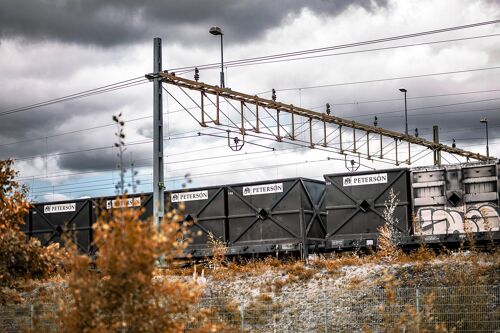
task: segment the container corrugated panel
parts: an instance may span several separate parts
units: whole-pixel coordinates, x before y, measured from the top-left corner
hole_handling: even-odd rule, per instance
[[[306,255],[308,246],[316,246],[323,243],[326,229],[324,221],[324,214],[321,210],[324,198],[324,182],[301,178],[293,178],[261,182],[227,185],[228,224],[230,248],[231,253],[239,254],[278,251],[292,251],[303,250]]]
[[[437,167],[421,168],[413,170],[411,178],[412,182],[413,203],[416,219],[415,234],[424,236],[435,235],[453,235],[463,234],[468,231],[479,232],[498,231],[500,223],[498,211],[499,185],[499,165],[495,163],[490,164],[456,165]]]
[[[166,207],[174,208],[178,210],[186,222],[190,223],[189,232],[189,236],[192,241],[188,246],[187,251],[194,257],[210,255],[209,234],[211,233],[215,239],[226,243],[228,240],[228,236],[226,220],[226,191],[224,186],[220,187],[209,187],[192,189],[181,191],[174,191],[169,193],[165,193]],[[183,211],[179,210],[181,201],[183,204]]]
[[[69,239],[73,241],[81,252],[89,253],[91,246],[91,241],[92,233],[91,229],[92,201],[87,199],[82,200],[64,201],[58,202],[33,204],[28,219],[29,236],[38,238],[43,246],[53,243],[57,243],[64,245],[65,240]]]
[[[399,221],[397,227],[404,236],[409,233],[410,210],[409,171],[405,169],[390,169],[384,170],[323,175],[326,182],[327,248],[343,248],[362,247],[375,245],[378,237],[378,228],[385,224],[384,213],[385,204],[388,199],[390,190],[393,189],[399,201],[395,209],[394,216]]]

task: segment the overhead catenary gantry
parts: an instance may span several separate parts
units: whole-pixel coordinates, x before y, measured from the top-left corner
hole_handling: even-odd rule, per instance
[[[275,97],[268,99],[184,78],[165,71],[157,74],[162,82],[178,87],[188,98],[185,103],[167,91],[202,127],[210,127],[234,132],[244,136],[254,137],[321,149],[345,155],[349,155],[388,162],[396,165],[413,163],[424,156],[423,152],[433,153],[436,157],[442,152],[472,160],[485,161],[491,159],[486,156],[440,143],[382,128],[361,123],[329,114],[317,112],[300,107],[276,101]],[[192,108],[184,107],[187,102],[194,104],[200,111],[192,113]],[[200,92],[199,97],[192,97],[192,91]],[[412,149],[412,144],[425,149]],[[222,108],[222,103],[226,104],[225,112]],[[152,75],[147,75],[148,79],[153,79]],[[229,108],[232,115],[227,114]]]

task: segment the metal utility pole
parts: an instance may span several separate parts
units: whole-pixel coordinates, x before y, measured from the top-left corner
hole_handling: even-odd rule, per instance
[[[164,190],[163,151],[163,121],[162,98],[162,83],[160,75],[162,68],[162,49],[161,38],[154,38],[153,78],[153,210],[154,222],[159,226],[164,214]]]
[[[441,166],[441,152],[438,150],[434,150],[434,165],[439,166]],[[434,125],[433,128],[433,142],[437,144],[439,144],[439,127],[436,125]]]
[[[405,134],[408,135],[408,125],[407,108],[407,89],[403,88],[402,87],[399,91],[404,93],[405,111]]]
[[[481,118],[480,121],[481,123],[485,123],[486,135],[486,154],[489,161],[489,142],[488,125],[488,120],[485,116],[484,118]]]

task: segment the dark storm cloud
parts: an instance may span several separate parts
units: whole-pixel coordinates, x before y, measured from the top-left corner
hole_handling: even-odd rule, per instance
[[[77,129],[88,127],[102,115],[109,114],[108,123],[111,123],[111,115],[120,101],[114,103],[110,102],[106,104],[101,103],[97,100],[78,100],[29,110],[0,117],[0,159],[9,158],[24,158],[37,155],[49,154],[76,149],[83,143],[80,136],[86,133],[77,133],[67,136],[53,136],[58,133],[71,131],[75,127],[67,127],[67,124],[76,123]],[[3,96],[0,101],[11,100],[10,96]],[[112,137],[114,128],[107,129]],[[0,103],[0,105],[14,105],[11,101],[4,104]],[[98,137],[90,137],[89,141],[98,140]],[[102,124],[99,119],[98,125]]]
[[[305,7],[320,15],[337,15],[353,4],[370,10],[377,6],[385,6],[387,0],[313,0],[305,2],[299,0],[279,1],[257,0],[232,1],[224,0],[199,1],[193,0],[172,1],[136,0],[60,0],[56,1],[42,0],[38,1],[26,0],[3,0],[0,4],[0,38],[19,37],[31,41],[55,40],[69,43],[86,44],[104,46],[116,46],[149,39],[155,36],[165,37],[171,41],[181,41],[183,45],[206,40],[207,28],[212,25],[218,25],[231,32],[232,42],[242,42],[258,38],[267,30],[278,25],[291,14],[296,14]]]
[[[118,159],[111,149],[107,149],[103,151],[82,152],[77,154],[61,156],[58,160],[58,166],[62,169],[71,170],[86,171],[93,170],[91,171],[102,170],[111,170],[117,167],[117,163]]]
[[[119,160],[116,149],[110,148],[93,151],[83,151],[73,154],[63,155],[59,156],[57,163],[58,167],[62,169],[76,171],[101,171],[118,170]],[[125,169],[129,169],[132,155],[134,164],[137,167],[147,166],[151,165],[151,144],[132,147],[128,147],[126,151],[123,154],[123,163]]]

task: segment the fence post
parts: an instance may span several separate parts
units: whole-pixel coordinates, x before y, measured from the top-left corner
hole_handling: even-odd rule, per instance
[[[244,329],[244,296],[241,296],[240,303],[240,310],[241,326],[241,331],[245,330]]]
[[[274,304],[276,300],[274,297],[273,297],[271,301],[272,302],[271,307],[272,305],[272,311],[271,311],[273,319],[273,333],[274,333],[278,332],[276,330],[276,318],[275,309],[274,311],[275,307]]]
[[[34,324],[34,306],[31,302],[30,304],[30,332],[33,332],[34,326],[33,328]]]
[[[417,323],[417,329],[416,327],[417,333],[421,332],[420,331],[420,327],[419,308],[420,307],[419,292],[418,285],[415,289],[416,305]]]
[[[324,313],[324,332],[327,333],[328,331],[328,309],[327,304],[328,306],[327,299],[326,290],[323,290],[323,295]]]

